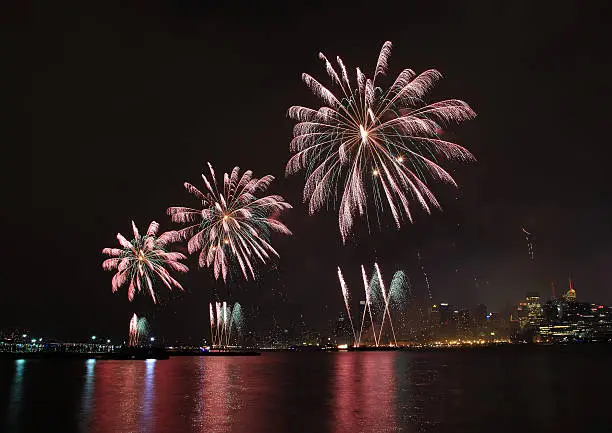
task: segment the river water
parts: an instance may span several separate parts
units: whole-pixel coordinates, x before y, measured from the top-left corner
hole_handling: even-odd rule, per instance
[[[0,432],[238,432],[242,433],[299,432],[323,433],[328,432],[567,432],[612,432],[612,357],[610,348],[538,348],[466,350],[438,352],[285,353],[265,353],[259,357],[177,357],[162,361],[0,360]]]

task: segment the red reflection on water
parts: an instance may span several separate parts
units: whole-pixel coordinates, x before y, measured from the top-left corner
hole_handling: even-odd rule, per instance
[[[335,357],[334,376],[334,421],[335,431],[340,433],[349,432],[360,432],[376,426],[375,430],[379,432],[394,431],[398,430],[396,415],[396,392],[395,353],[390,353],[374,352],[370,353],[340,353]]]
[[[141,361],[118,362],[108,361],[96,362],[95,373],[94,403],[90,422],[94,430],[107,432],[122,431],[139,431],[139,419],[141,399],[142,371],[145,364]]]
[[[204,363],[201,375],[201,398],[203,413],[201,428],[202,432],[212,429],[215,431],[223,432],[230,431],[230,422],[234,411],[233,409],[239,396],[233,395],[231,391],[233,387],[230,376],[229,368],[232,358],[204,358]]]
[[[275,390],[261,376],[263,367],[260,358],[216,357],[205,357],[200,360],[199,368],[195,369],[197,376],[198,391],[192,414],[192,428],[194,432],[245,432],[254,433],[280,431],[275,429],[274,420],[270,418],[275,414],[276,406],[272,407],[268,404],[270,398],[274,398]]]
[[[247,422],[252,422],[253,413],[248,411],[249,405],[244,402],[244,385],[250,378],[242,377],[244,365],[241,360],[234,358],[212,357],[195,357],[191,358],[179,358],[158,362],[155,379],[155,427],[158,432],[176,431],[203,432],[229,432],[234,430],[243,431],[245,424],[240,422],[243,416],[248,417]]]

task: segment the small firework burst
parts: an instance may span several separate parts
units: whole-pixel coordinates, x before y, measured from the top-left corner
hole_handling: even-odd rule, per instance
[[[265,176],[260,179],[253,177],[253,173],[249,170],[240,175],[240,169],[236,166],[230,174],[224,173],[222,188],[218,186],[213,168],[209,163],[210,179],[206,176],[202,176],[206,188],[203,192],[187,182],[184,187],[201,201],[201,209],[182,207],[169,207],[168,212],[174,222],[190,224],[175,233],[174,240],[188,240],[188,249],[190,254],[199,251],[199,267],[212,267],[217,280],[221,275],[226,282],[230,262],[237,262],[245,279],[255,278],[253,263],[254,259],[266,264],[270,259],[270,255],[278,255],[277,251],[271,246],[269,233],[273,230],[282,234],[291,235],[290,230],[277,219],[278,214],[291,207],[281,196],[275,195],[257,197],[257,194],[265,191],[273,180],[273,176]]]
[[[116,271],[112,281],[112,291],[116,292],[122,285],[129,281],[128,298],[132,302],[136,291],[140,292],[143,287],[147,288],[154,302],[158,302],[154,289],[154,284],[158,278],[171,290],[173,286],[183,290],[182,286],[171,276],[167,268],[179,272],[187,272],[189,268],[179,261],[186,258],[183,254],[176,252],[169,252],[164,249],[173,237],[172,232],[163,233],[158,238],[159,223],[152,221],[145,235],[140,234],[133,220],[132,225],[134,238],[129,242],[121,233],[117,234],[117,238],[122,248],[104,248],[102,253],[112,257],[102,262],[103,269]]]

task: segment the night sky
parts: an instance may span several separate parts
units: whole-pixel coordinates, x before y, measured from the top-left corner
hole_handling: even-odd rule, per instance
[[[398,2],[398,7],[386,2],[292,2],[273,8],[234,4],[232,9],[201,0],[170,2],[42,2],[27,12],[25,3],[13,5],[2,48],[8,60],[2,85],[5,119],[26,116],[8,126],[4,149],[15,148],[19,157],[4,160],[2,219],[3,262],[0,328],[18,326],[64,338],[82,338],[92,333],[124,337],[132,312],[148,314],[155,333],[170,339],[207,336],[208,306],[215,294],[245,303],[245,310],[286,320],[302,315],[308,325],[321,328],[343,309],[335,268],[340,265],[351,288],[361,291],[359,265],[379,262],[387,279],[400,267],[406,269],[416,291],[424,289],[415,254],[420,249],[435,298],[470,307],[482,302],[494,311],[516,302],[530,289],[549,297],[551,280],[564,290],[571,274],[579,299],[612,303],[612,154],[609,129],[610,93],[609,2]],[[448,164],[461,189],[439,184],[433,188],[444,209],[429,216],[415,206],[415,223],[396,230],[391,219],[370,234],[363,230],[343,247],[334,210],[310,216],[301,201],[304,176],[284,177],[293,123],[285,114],[290,105],[318,106],[318,101],[300,80],[302,71],[326,81],[324,66],[316,56],[321,50],[331,58],[340,55],[351,71],[357,66],[372,74],[380,47],[386,39],[394,43],[387,84],[405,67],[419,72],[435,66],[445,77],[431,94],[431,99],[463,98],[479,116],[450,129],[449,135],[476,155],[477,164]],[[272,238],[281,257],[273,267],[263,266],[259,282],[216,283],[208,269],[198,270],[195,258],[189,258],[190,274],[179,277],[187,292],[170,295],[160,286],[163,304],[155,307],[145,294],[128,304],[126,288],[111,294],[111,273],[102,271],[102,247],[116,247],[115,233],[129,234],[131,218],[143,230],[154,219],[166,230],[177,228],[164,213],[168,205],[198,205],[182,186],[185,180],[201,186],[200,175],[209,160],[220,174],[235,166],[277,176],[269,191],[283,195],[295,207],[282,218],[295,235]],[[534,233],[535,261],[530,263],[522,226]]]

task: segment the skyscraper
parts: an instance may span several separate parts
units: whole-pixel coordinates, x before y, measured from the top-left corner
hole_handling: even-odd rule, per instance
[[[567,293],[566,293],[564,297],[567,302],[576,302],[576,292],[573,287],[573,283],[571,277],[569,280],[569,289]]]
[[[526,296],[527,318],[527,324],[531,326],[536,326],[541,324],[544,318],[543,309],[540,302],[540,295],[536,292],[528,292]]]

